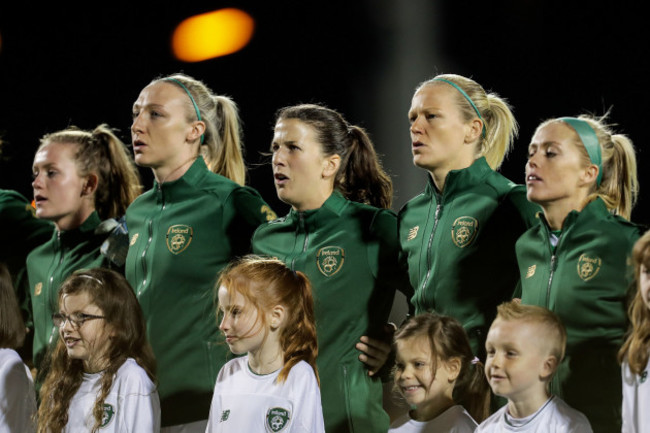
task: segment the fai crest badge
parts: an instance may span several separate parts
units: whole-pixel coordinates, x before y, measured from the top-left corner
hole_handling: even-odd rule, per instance
[[[273,433],[282,432],[289,425],[290,417],[290,412],[282,408],[277,407],[271,409],[267,412],[266,419],[266,426],[267,432]]]
[[[337,273],[342,267],[344,263],[345,254],[342,248],[334,246],[327,246],[319,250],[317,254],[317,266],[321,273],[327,277],[329,277]]]
[[[597,256],[593,257],[583,254],[578,258],[577,270],[579,277],[584,281],[588,281],[595,277],[599,271],[602,264],[602,260]]]
[[[104,404],[103,409],[103,414],[102,419],[101,428],[105,427],[110,424],[114,416],[115,412],[113,406],[109,404]]]
[[[460,248],[463,248],[471,244],[475,237],[478,231],[478,220],[472,217],[466,216],[462,216],[455,220],[452,226],[451,234],[454,244]]]
[[[166,241],[167,246],[170,252],[176,255],[181,253],[188,248],[192,240],[193,234],[193,229],[189,226],[181,224],[170,226],[167,232]]]

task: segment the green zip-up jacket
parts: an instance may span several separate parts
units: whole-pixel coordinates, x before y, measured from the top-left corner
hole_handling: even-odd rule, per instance
[[[448,172],[443,193],[439,194],[430,176],[425,191],[405,204],[399,215],[399,235],[402,251],[406,255],[411,284],[416,291],[412,301],[416,314],[426,311],[452,316],[461,322],[468,334],[474,353],[484,361],[485,351],[484,344],[488,329],[496,314],[497,305],[512,298],[518,286],[519,274],[514,248],[515,242],[524,231],[535,223],[535,213],[540,209],[526,200],[525,187],[513,183],[489,167],[484,157],[480,157],[469,168]]]
[[[213,292],[220,272],[233,258],[249,253],[251,236],[256,226],[276,216],[255,190],[241,186],[224,177],[209,171],[202,158],[198,158],[180,179],[162,184],[154,183],[154,188],[137,198],[127,210],[126,219],[131,240],[127,258],[125,275],[135,291],[146,318],[148,336],[157,360],[157,374],[161,404],[161,426],[179,425],[207,419],[217,374],[229,355],[229,349],[219,334]]]
[[[275,257],[286,263],[292,270],[304,272],[310,279],[313,289],[319,350],[317,362],[321,381],[321,397],[325,425],[327,433],[352,432],[376,433],[388,431],[389,419],[382,407],[382,386],[379,378],[369,378],[367,367],[358,359],[359,353],[354,346],[364,334],[379,338],[388,318],[396,288],[410,292],[405,270],[400,270],[398,262],[399,249],[395,213],[346,200],[339,192],[334,192],[319,209],[302,212],[291,210],[288,215],[259,227],[253,238],[253,250],[257,254]]]
[[[620,368],[617,362],[617,354],[627,328],[626,301],[627,291],[633,280],[633,271],[628,262],[633,246],[641,233],[638,226],[610,213],[601,199],[595,199],[580,212],[570,211],[564,222],[558,244],[554,252],[549,239],[551,229],[540,212],[541,223],[527,231],[517,242],[516,247],[522,282],[522,303],[543,306],[555,312],[565,325],[568,336],[565,359],[560,365],[551,385],[551,391],[587,416],[595,432],[616,432],[621,430],[621,414],[622,390]]]
[[[33,351],[34,365],[40,369],[43,358],[49,345],[55,343],[58,337],[58,329],[53,325],[51,317],[53,313],[59,311],[58,298],[59,288],[66,278],[79,269],[87,269],[97,267],[108,267],[115,268],[107,258],[101,254],[100,248],[108,236],[110,231],[104,230],[97,212],[93,212],[78,228],[65,231],[56,230],[49,241],[36,248],[28,255],[26,264],[30,290],[34,332]],[[39,379],[43,379],[39,374]]]

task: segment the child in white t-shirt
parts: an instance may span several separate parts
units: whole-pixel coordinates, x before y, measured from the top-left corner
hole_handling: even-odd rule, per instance
[[[139,304],[131,287],[123,276],[108,269],[97,268],[73,273],[62,285],[59,291],[59,311],[52,316],[54,325],[58,326],[60,337],[53,351],[49,370],[40,392],[41,404],[38,413],[39,420],[38,433],[80,433],[85,432],[118,433],[151,433],[160,431],[160,402],[154,382],[155,363],[152,349],[147,341],[145,321]]]
[[[31,374],[19,355],[15,350],[22,346],[25,338],[26,330],[15,294],[10,274],[5,266],[0,263],[0,432],[7,433],[29,433],[34,432],[36,426],[33,420],[33,416],[36,410],[35,393]]]
[[[220,328],[232,353],[246,355],[229,361],[220,371],[216,383],[206,432],[251,432],[324,433],[324,426],[316,361],[318,351],[311,286],[307,277],[302,272],[293,272],[279,260],[262,258],[251,255],[231,264],[221,275],[218,285],[219,314],[222,318]]]
[[[622,414],[622,433],[645,433],[650,432],[650,382],[649,378],[650,370],[648,363],[650,352],[650,231],[647,231],[636,243],[633,250],[632,257],[635,268],[636,283],[638,288],[629,309],[631,328],[629,335],[619,353],[619,360],[622,364],[622,381],[623,391]]]
[[[429,313],[425,313],[408,319],[395,334],[394,343],[396,350],[396,365],[394,371],[395,388],[411,407],[410,411],[392,423],[389,433],[432,433],[437,432],[460,433],[473,433],[478,423],[487,417],[489,408],[490,390],[484,375],[483,366],[472,353],[468,338],[462,325],[455,318]]]
[[[487,356],[485,371],[494,394],[507,398],[508,403],[483,422],[475,432],[591,433],[592,429],[586,417],[549,392],[549,383],[564,355],[566,340],[566,332],[558,317],[553,312],[541,307],[521,304],[515,301],[499,305],[497,316],[491,326],[487,336],[486,347]]]

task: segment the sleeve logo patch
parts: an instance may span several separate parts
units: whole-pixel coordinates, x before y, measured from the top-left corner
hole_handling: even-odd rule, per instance
[[[598,273],[602,265],[602,261],[599,256],[591,257],[583,253],[578,259],[577,270],[579,277],[585,282],[590,280],[595,277]]]
[[[35,284],[34,291],[34,295],[37,296],[41,295],[42,291],[43,283],[41,282],[39,282]]]
[[[131,238],[130,242],[130,246],[133,246],[136,242],[139,236],[139,233],[135,233]]]
[[[170,226],[166,235],[166,243],[169,250],[172,254],[178,255],[188,248],[193,238],[193,228],[187,225],[179,224]]]
[[[328,246],[320,249],[317,254],[317,265],[320,272],[327,277],[331,277],[339,271],[343,267],[345,255],[344,249],[336,246]]]
[[[266,426],[267,432],[272,433],[276,433],[285,430],[285,428],[289,426],[290,416],[289,411],[283,408],[276,407],[271,409],[267,412],[266,419]]]
[[[277,219],[277,216],[275,212],[267,205],[263,205],[260,210],[263,215],[265,215],[266,222],[271,221]]]
[[[526,276],[525,278],[527,279],[532,277],[533,276],[534,276],[536,269],[536,265],[533,265],[528,267]]]
[[[461,216],[455,220],[452,226],[451,234],[454,244],[460,248],[463,248],[471,244],[475,238],[478,231],[478,220],[472,217],[466,216]]]

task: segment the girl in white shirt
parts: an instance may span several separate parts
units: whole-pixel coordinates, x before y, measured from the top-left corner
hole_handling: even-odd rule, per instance
[[[10,274],[4,264],[0,263],[0,432],[13,433],[30,433],[35,431],[35,425],[32,418],[36,410],[35,396],[33,382],[30,372],[15,349],[22,346],[25,338],[26,330],[15,294]]]
[[[455,318],[429,313],[424,313],[408,319],[395,334],[396,362],[394,373],[395,388],[410,406],[411,410],[393,422],[390,428],[389,433],[426,433],[442,431],[452,433],[472,433],[478,424],[489,415],[490,392],[482,364],[472,353],[468,338],[462,325]]]
[[[108,269],[97,268],[75,272],[63,283],[59,292],[59,312],[53,315],[53,324],[59,328],[60,338],[52,352],[48,375],[40,391],[41,403],[38,413],[39,420],[38,433],[83,432],[132,432],[143,433],[158,432],[160,428],[160,411],[158,394],[154,383],[155,363],[152,350],[146,338],[145,322],[139,304],[131,287],[122,275]]]
[[[650,387],[650,381],[648,377],[650,370],[648,363],[650,352],[650,231],[647,231],[635,244],[632,256],[635,269],[636,280],[638,288],[628,311],[631,325],[630,332],[619,353],[619,360],[622,364],[622,382],[623,392],[622,415],[622,433],[633,433],[650,432]]]
[[[206,432],[243,432],[324,433],[324,426],[316,361],[318,350],[311,287],[309,280],[303,273],[291,271],[283,262],[250,255],[233,263],[223,272],[219,280],[217,295],[221,320],[220,328],[231,351],[236,355],[247,354],[229,362],[220,370],[216,383]]]

